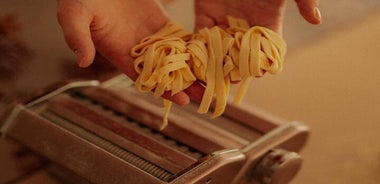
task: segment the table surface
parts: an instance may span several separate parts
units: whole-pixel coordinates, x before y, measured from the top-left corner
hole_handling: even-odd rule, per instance
[[[246,102],[262,108],[278,116],[291,120],[300,120],[311,127],[311,136],[310,140],[302,153],[304,160],[303,168],[293,183],[300,183],[318,184],[325,183],[334,184],[357,183],[376,184],[380,182],[380,147],[379,143],[380,137],[380,74],[378,70],[380,66],[378,55],[380,48],[380,13],[375,13],[370,16],[364,18],[354,24],[346,26],[342,29],[333,30],[318,39],[292,50],[288,55],[283,73],[277,76],[267,76],[261,80],[254,81],[250,89],[250,93],[246,98]]]

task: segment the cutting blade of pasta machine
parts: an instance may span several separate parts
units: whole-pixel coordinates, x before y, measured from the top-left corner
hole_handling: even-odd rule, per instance
[[[306,142],[308,135],[308,128],[299,122],[293,122],[285,123],[247,108],[229,104],[224,115],[216,119],[209,119],[209,116],[195,113],[197,105],[193,104],[183,108],[173,107],[169,116],[169,125],[164,129],[160,131],[164,111],[160,99],[155,99],[149,94],[141,94],[135,91],[130,80],[122,74],[99,84],[93,81],[75,83],[56,90],[31,102],[16,104],[2,123],[1,131],[4,136],[15,140],[25,145],[37,153],[47,158],[60,169],[73,174],[58,175],[66,181],[72,181],[78,178],[93,183],[176,183],[286,183],[290,181],[300,168],[302,160],[298,153]]]

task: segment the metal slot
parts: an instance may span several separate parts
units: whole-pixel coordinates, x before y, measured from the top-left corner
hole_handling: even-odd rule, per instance
[[[180,115],[191,114],[196,117],[201,119],[208,123],[213,125],[214,126],[222,129],[232,133],[235,135],[240,137],[242,139],[250,141],[248,142],[254,141],[261,137],[264,134],[258,131],[257,131],[251,127],[248,126],[227,116],[223,115],[217,118],[210,118],[210,114],[198,114],[196,113],[199,105],[195,103],[192,103],[187,106],[179,108],[172,108],[171,113],[179,114]]]
[[[168,180],[173,174],[155,165],[124,149],[104,139],[91,133],[80,127],[64,119],[49,111],[46,111],[40,115],[48,119],[53,123],[63,128],[80,137],[101,148],[110,153],[127,162],[148,173],[155,177],[164,181]]]
[[[180,109],[179,111],[185,111],[194,116],[204,119],[208,122],[212,123],[216,126],[227,129],[229,131],[236,129],[237,135],[240,135],[244,138],[246,138],[251,141],[255,140],[259,137],[268,132],[287,121],[280,118],[256,108],[249,105],[245,104],[234,105],[233,103],[228,103],[225,111],[223,115],[213,120],[206,115],[200,115],[197,113],[195,113],[199,104],[194,102],[189,105],[185,107],[176,108],[172,108],[173,110]],[[100,87],[104,88],[117,94],[122,97],[133,96],[138,96],[139,98],[143,98],[149,101],[149,103],[154,103],[159,106],[161,106],[161,100],[153,100],[154,98],[151,93],[147,93],[143,94],[135,90],[133,86],[133,81],[124,75],[120,75],[112,79],[101,84]]]
[[[191,166],[198,161],[198,158],[203,156],[203,153],[194,151],[190,148],[180,144],[173,140],[165,139],[161,134],[153,134],[152,131],[147,128],[141,127],[136,123],[128,121],[122,116],[117,116],[110,110],[105,110],[102,106],[93,104],[87,100],[73,98],[65,94],[53,98],[50,102],[47,109],[72,122],[79,126],[80,126],[128,150],[132,150],[136,154],[147,160],[148,160],[173,173],[177,173]]]
[[[93,109],[97,109],[97,111],[103,112],[107,117],[115,120],[122,124],[128,124],[133,127],[134,131],[143,133],[143,134],[153,138],[164,144],[169,146],[174,149],[182,152],[195,159],[199,159],[206,155],[204,153],[199,151],[194,148],[189,146],[182,143],[177,140],[163,134],[159,131],[155,130],[144,125],[143,123],[139,122],[128,115],[120,113],[98,102],[80,94],[81,93],[73,93],[69,96],[74,99],[79,101],[85,105]]]
[[[163,130],[159,132],[201,152],[207,154],[223,149],[240,148],[249,143],[249,141],[229,131],[213,125],[207,121],[187,112],[183,111],[180,113],[170,113],[169,118],[169,125]],[[162,117],[164,110],[161,105],[152,102],[144,96],[132,92],[128,90],[121,90],[113,91],[112,89],[98,88],[91,88],[80,91],[83,95],[120,113],[130,116],[137,121],[154,130],[158,130],[162,122]]]
[[[246,107],[242,108],[235,105],[229,104],[227,105],[225,113],[219,117],[214,119],[210,118],[210,114],[200,114],[196,113],[199,105],[198,103],[193,102],[184,107],[178,107],[174,105],[172,106],[170,114],[179,114],[183,117],[187,117],[191,116],[201,120],[207,124],[211,124],[216,127],[227,131],[245,140],[254,141],[264,134],[277,126],[279,122],[284,122],[277,119],[272,116],[260,116],[263,112],[256,113],[258,110],[251,107]],[[137,97],[145,100],[154,105],[158,108],[162,107],[162,100],[153,97],[152,93],[140,93],[135,90],[130,80],[122,76],[119,76],[106,85],[101,84],[100,88],[104,88],[108,91],[107,93],[113,92],[121,98]],[[93,98],[94,94],[89,94],[89,98]],[[101,97],[96,99],[101,101]],[[231,139],[235,138],[233,135]]]

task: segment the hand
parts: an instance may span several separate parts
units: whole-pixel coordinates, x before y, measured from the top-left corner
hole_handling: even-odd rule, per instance
[[[78,65],[83,68],[91,65],[97,51],[132,79],[135,80],[138,76],[133,67],[133,61],[130,55],[131,48],[139,42],[143,38],[154,33],[164,26],[170,20],[163,10],[155,0],[140,0],[136,1],[118,0],[58,0],[58,20],[63,30],[66,42],[72,50],[76,53]],[[173,96],[168,92],[162,96],[180,105],[185,105],[189,103],[189,97],[186,93],[181,92]]]
[[[211,27],[216,25],[227,28],[228,24],[226,19],[226,15],[234,16],[245,19],[253,26],[261,26],[269,28],[281,34],[282,34],[282,24],[286,0],[195,0],[196,20],[196,30],[205,27]],[[320,13],[317,7],[318,5],[318,0],[296,0],[301,15],[310,23],[315,24],[319,24],[321,21]]]

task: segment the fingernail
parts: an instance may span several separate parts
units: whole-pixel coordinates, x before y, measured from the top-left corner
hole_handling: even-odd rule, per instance
[[[321,23],[321,19],[322,19],[320,10],[318,9],[320,8],[315,7],[315,11],[314,14],[315,18],[320,22],[318,23]]]

